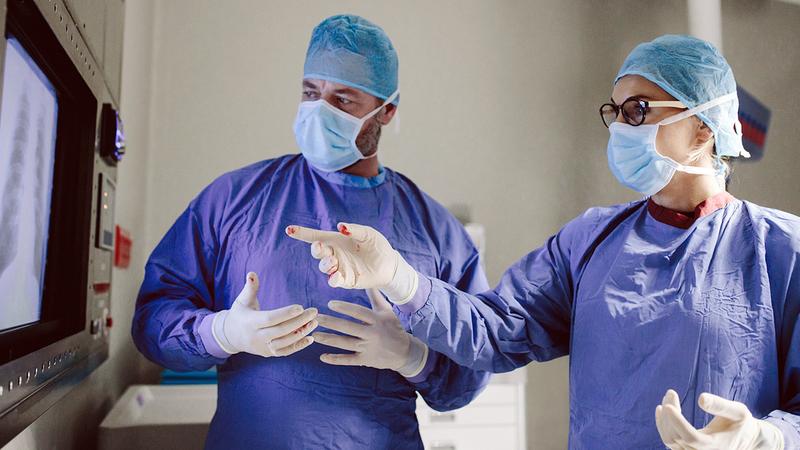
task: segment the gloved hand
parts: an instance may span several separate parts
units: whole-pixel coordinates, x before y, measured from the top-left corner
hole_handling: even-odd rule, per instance
[[[346,336],[316,331],[313,336],[318,343],[354,352],[349,354],[323,354],[319,357],[323,362],[334,365],[361,366],[394,370],[408,378],[415,376],[423,369],[428,356],[428,348],[424,343],[404,330],[390,305],[376,289],[368,289],[368,293],[372,309],[351,303],[336,301],[329,302],[329,306],[333,311],[355,318],[357,322],[320,314],[317,319],[322,327],[341,332],[350,336]]]
[[[259,284],[257,275],[251,271],[247,276],[245,285],[230,309],[216,313],[212,323],[212,334],[218,345],[229,354],[244,352],[265,357],[286,356],[301,350],[313,342],[313,338],[306,336],[319,325],[315,319],[318,311],[314,308],[304,309],[299,305],[291,305],[273,310],[260,311],[257,296]]]
[[[707,393],[700,394],[698,403],[701,409],[716,417],[706,426],[698,431],[682,416],[678,394],[670,389],[663,398],[662,404],[656,407],[656,424],[662,440],[669,449],[676,450],[692,449],[699,450],[725,449],[738,450],[784,450],[784,440],[781,431],[774,425],[766,421],[754,418],[746,406],[739,402],[732,401]]]
[[[286,228],[287,235],[291,237],[311,244],[311,254],[316,259],[320,259],[319,270],[329,275],[329,286],[351,289],[378,288],[386,294],[389,300],[396,304],[402,304],[408,302],[416,292],[419,283],[418,274],[390,244],[380,232],[368,226],[340,223],[337,228],[339,232],[323,231],[292,225]]]

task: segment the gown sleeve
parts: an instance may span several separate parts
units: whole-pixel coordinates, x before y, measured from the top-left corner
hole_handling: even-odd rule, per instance
[[[192,203],[179,217],[152,253],[145,267],[145,276],[137,298],[132,327],[132,337],[137,348],[150,360],[166,368],[178,371],[205,370],[215,365],[223,363],[228,355],[216,343],[211,336],[210,328],[213,314],[214,271],[217,252],[214,234],[213,208],[205,207],[201,193],[201,198]]]
[[[430,407],[438,411],[447,411],[463,407],[469,403],[481,393],[490,380],[490,373],[468,368],[457,364],[452,360],[434,350],[430,350],[427,364],[420,375],[409,380],[414,384],[416,389]],[[466,257],[459,255],[450,255],[444,273],[440,274],[442,279],[453,283],[456,287],[465,291],[474,293],[486,291],[489,287],[484,271],[480,263],[478,252],[471,245]]]
[[[567,354],[569,349],[571,314],[572,285],[569,260],[570,234],[565,227],[542,247],[528,254],[506,271],[498,285],[493,290],[475,295],[465,292],[443,281],[420,275],[420,288],[410,302],[399,306],[401,319],[416,337],[427,343],[430,348],[446,356],[456,363],[470,368],[497,373],[506,372],[525,365],[533,360],[542,361],[550,360]]]

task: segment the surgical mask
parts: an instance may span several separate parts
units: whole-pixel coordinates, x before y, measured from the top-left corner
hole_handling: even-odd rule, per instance
[[[367,159],[376,156],[377,152],[369,156],[364,156],[357,147],[356,140],[364,123],[375,115],[384,107],[393,101],[399,93],[395,91],[382,105],[361,118],[355,117],[334,107],[324,100],[301,102],[293,127],[297,143],[307,161],[315,167],[326,172],[334,172],[347,167],[363,159]]]
[[[736,94],[732,93],[718,98],[664,119],[655,124],[645,124],[633,126],[626,123],[614,122],[609,127],[610,136],[607,149],[609,168],[621,184],[646,196],[652,196],[664,188],[671,181],[676,171],[699,175],[719,175],[720,171],[705,167],[687,166],[659,153],[656,147],[656,138],[659,126],[671,124],[736,98]]]

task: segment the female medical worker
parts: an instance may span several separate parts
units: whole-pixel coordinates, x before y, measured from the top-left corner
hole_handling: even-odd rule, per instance
[[[771,449],[800,449],[800,218],[734,198],[724,189],[725,158],[748,155],[742,147],[735,82],[730,66],[713,46],[695,38],[667,35],[637,46],[625,61],[615,80],[611,101],[600,109],[609,130],[608,155],[610,169],[621,183],[646,195],[646,199],[618,206],[589,209],[506,271],[496,289],[472,297],[436,279],[417,274],[375,229],[353,224],[340,224],[337,232],[288,227],[287,234],[312,244],[311,249],[332,286],[351,288],[379,288],[398,308],[400,316],[412,334],[461,365],[502,373],[536,360],[543,361],[570,354],[570,448]],[[332,309],[357,318],[364,313],[355,305],[332,301]],[[347,327],[321,319],[320,325],[347,333]]]

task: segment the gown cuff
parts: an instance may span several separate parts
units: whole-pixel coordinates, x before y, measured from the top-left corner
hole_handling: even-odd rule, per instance
[[[407,377],[407,381],[413,384],[420,383],[426,380],[435,367],[438,359],[438,353],[434,352],[429,349],[427,355],[426,359],[425,364],[419,373],[411,377]]]
[[[212,329],[215,317],[219,314],[219,312],[206,315],[202,320],[198,329],[198,333],[207,352],[211,355],[217,358],[226,358],[232,354],[227,352],[219,345],[219,344],[215,338]]]
[[[405,303],[396,305],[397,308],[403,313],[410,315],[415,313],[424,306],[427,301],[432,289],[432,284],[430,279],[426,275],[419,274],[418,278],[419,282],[417,290],[410,300]]]
[[[796,416],[795,414],[780,410],[775,410],[762,419],[763,420],[775,426],[780,431],[785,450],[797,448],[800,443],[800,433],[796,426]]]

